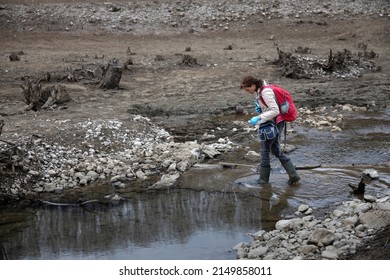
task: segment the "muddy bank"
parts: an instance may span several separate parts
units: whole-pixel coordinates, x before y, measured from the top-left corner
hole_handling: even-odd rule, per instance
[[[180,128],[170,128],[170,132],[163,128],[155,125],[151,119],[137,115],[129,115],[127,122],[116,119],[106,120],[90,120],[73,124],[69,121],[57,122],[61,125],[59,135],[63,143],[51,142],[39,135],[26,136],[11,140],[2,143],[3,155],[10,154],[10,159],[3,158],[2,199],[6,201],[35,198],[44,193],[58,193],[68,189],[79,188],[98,181],[106,181],[118,188],[125,188],[134,184],[144,185],[146,189],[174,188],[181,174],[192,168],[195,164],[228,160],[233,156],[232,163],[251,164],[256,168],[260,156],[254,145],[258,141],[256,129],[249,126],[246,115],[235,115],[224,117],[214,117],[215,121],[200,122],[196,118],[193,125],[187,124]],[[300,108],[300,115],[304,121],[296,121],[295,127],[289,127],[288,142],[302,146],[293,138],[299,139],[303,137],[309,139],[310,135],[316,137],[310,129],[322,131],[332,137],[342,132],[345,125],[345,118],[353,113],[363,115],[367,108],[348,105],[312,109]],[[328,148],[318,147],[318,151],[293,156],[297,166],[328,164],[362,164],[363,151],[356,149],[357,155],[349,155],[349,159],[342,160],[343,152],[340,150],[321,155]],[[365,164],[372,164],[372,160],[389,165],[389,154],[378,146],[369,153],[379,154],[374,157],[368,155],[364,158],[370,160]],[[62,131],[73,131],[79,140],[76,146],[68,145],[66,135],[62,135]],[[226,189],[222,186],[212,190],[221,191]],[[238,153],[246,156],[237,158]],[[320,153],[315,158],[312,153]],[[309,128],[305,133],[305,126]]]
[[[239,91],[239,82],[242,75],[253,74],[279,84],[293,92],[300,114],[295,127],[291,127],[290,135],[303,135],[308,129],[316,135],[310,141],[338,138],[344,142],[342,121],[346,113],[380,114],[385,110],[390,97],[389,70],[389,1],[297,1],[279,2],[259,1],[250,6],[240,1],[229,0],[216,3],[207,1],[187,2],[156,1],[152,3],[141,1],[104,3],[100,1],[85,3],[74,1],[20,1],[0,4],[0,50],[1,54],[0,97],[0,115],[4,125],[0,136],[1,150],[5,152],[0,171],[1,195],[3,203],[47,194],[55,196],[67,189],[81,189],[88,184],[101,180],[120,189],[138,181],[146,190],[156,183],[172,187],[180,175],[200,160],[234,159],[234,149],[242,149],[256,141],[256,133],[248,127],[245,121],[253,114],[252,99]],[[21,88],[21,77],[28,76],[36,79],[48,76],[56,78],[42,80],[42,86],[62,85],[66,87],[72,99],[64,105],[36,111],[25,111],[26,104]],[[98,88],[87,79],[69,79],[67,74],[82,69],[89,74],[91,65],[105,64],[114,57],[128,63],[118,89],[106,90]],[[336,159],[348,164],[360,161],[359,155],[350,156],[352,147],[345,149]],[[388,143],[378,143],[378,158],[381,163],[389,162],[388,154],[383,151]],[[292,55],[281,64],[278,49]],[[234,114],[236,106],[244,106],[244,115],[237,118]],[[311,159],[311,154],[298,152],[302,160]],[[313,149],[312,153],[328,160],[327,155]],[[338,58],[347,60],[337,69]],[[250,159],[243,157],[238,160],[246,164]],[[320,132],[324,130],[333,132],[331,136]],[[362,117],[362,124],[371,125]],[[329,147],[332,156],[338,153]],[[199,157],[199,150],[203,151],[204,158]],[[10,60],[16,54],[20,60]],[[377,126],[370,133],[378,133]],[[188,56],[194,60],[182,60]]]

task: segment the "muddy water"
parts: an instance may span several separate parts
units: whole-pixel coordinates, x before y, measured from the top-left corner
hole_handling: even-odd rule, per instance
[[[390,193],[390,167],[384,163],[390,161],[390,109],[383,112],[345,115],[342,132],[333,133],[302,127],[295,127],[296,133],[289,135],[288,141],[298,148],[289,155],[296,165],[321,164],[321,168],[299,170],[302,179],[299,185],[291,187],[286,184],[287,176],[277,161],[272,160],[271,184],[262,188],[256,184],[257,175],[252,168],[246,167],[232,169],[223,167],[214,163],[205,163],[198,165],[181,178],[179,184],[181,188],[149,193],[139,192],[137,187],[128,188],[119,194],[128,200],[121,203],[89,203],[85,207],[71,206],[42,206],[29,209],[0,209],[0,225],[1,257],[12,259],[234,259],[235,255],[231,248],[239,242],[250,240],[247,232],[255,232],[261,229],[271,230],[278,219],[292,217],[295,210],[302,203],[310,205],[319,215],[329,211],[329,206],[352,198],[348,183],[357,184],[363,169],[373,168],[379,172],[379,179],[368,181],[365,193],[380,197]],[[82,198],[100,198],[114,191],[106,183],[89,189]],[[241,158],[245,152],[241,151],[242,155],[233,155]],[[252,144],[254,149],[258,146],[256,142]],[[73,197],[76,202],[77,193]]]

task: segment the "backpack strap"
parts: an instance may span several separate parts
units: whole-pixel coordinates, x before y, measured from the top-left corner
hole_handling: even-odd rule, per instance
[[[287,123],[285,120],[283,126],[282,131],[280,131],[281,135],[283,132],[283,141],[284,145],[286,145],[287,133]]]
[[[260,89],[258,94],[260,102],[261,101],[268,109],[268,105],[265,102],[262,96],[262,91],[267,88],[270,88],[274,93],[275,97],[275,101],[277,104],[280,110],[279,104],[277,99],[276,96],[275,86],[271,85],[263,85]],[[281,113],[279,113],[274,119],[276,124],[284,120],[281,115]]]

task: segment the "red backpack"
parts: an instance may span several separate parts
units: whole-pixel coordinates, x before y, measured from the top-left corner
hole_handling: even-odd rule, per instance
[[[279,109],[281,114],[279,115],[287,122],[291,122],[297,119],[297,111],[291,95],[288,91],[280,87],[270,84],[272,85],[268,85],[262,86],[261,91],[266,88],[270,88],[274,91]],[[260,99],[262,103],[266,106],[267,106],[264,101],[261,95],[260,94]]]

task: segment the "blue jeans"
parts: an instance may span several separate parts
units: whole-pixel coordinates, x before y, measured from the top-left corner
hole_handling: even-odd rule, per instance
[[[284,122],[282,122],[278,124],[278,134],[272,139],[264,141],[260,141],[261,162],[260,165],[262,167],[270,167],[270,153],[272,152],[273,155],[283,164],[289,161],[290,159],[285,155],[280,146],[279,135],[285,125]]]

